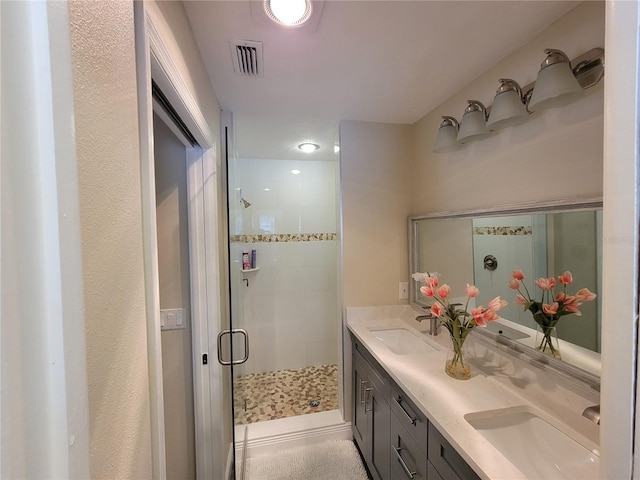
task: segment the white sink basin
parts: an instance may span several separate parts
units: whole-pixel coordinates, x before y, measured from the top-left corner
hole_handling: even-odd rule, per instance
[[[598,455],[541,417],[532,408],[525,406],[465,414],[465,419],[523,473],[529,478],[544,479],[597,479],[599,475],[599,459]]]
[[[389,329],[369,329],[374,336],[384,344],[389,350],[398,355],[405,355],[432,352],[438,350],[438,348],[424,340],[414,333],[409,330],[402,328],[393,328]]]

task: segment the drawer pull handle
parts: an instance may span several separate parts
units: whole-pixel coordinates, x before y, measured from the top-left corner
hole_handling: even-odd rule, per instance
[[[397,447],[393,447],[394,451],[399,462],[406,474],[407,474],[408,478],[413,479],[417,472],[412,472],[405,462],[400,453],[402,449],[403,448]]]
[[[365,397],[364,388],[369,382],[366,380],[364,380],[360,379],[360,403],[363,404],[365,403]]]
[[[394,396],[394,400],[407,417],[411,424],[415,426],[417,425],[417,417],[412,417],[403,406],[402,403],[402,396],[400,394],[396,399]]]
[[[369,409],[367,406],[368,401],[370,397],[370,392],[374,389],[370,388],[365,388],[365,395],[364,408],[364,412],[367,413],[373,410],[373,408]]]

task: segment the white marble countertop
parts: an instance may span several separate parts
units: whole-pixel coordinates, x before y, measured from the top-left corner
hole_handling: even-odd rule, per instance
[[[588,406],[598,403],[598,393],[580,385],[573,385],[565,379],[559,378],[493,348],[489,341],[473,333],[469,337],[471,355],[472,375],[469,380],[455,380],[445,374],[444,365],[449,339],[448,332],[444,329],[435,337],[424,333],[429,329],[428,322],[415,322],[416,312],[409,307],[347,308],[347,327],[395,381],[482,479],[521,479],[528,478],[517,467],[465,420],[464,414],[524,405],[540,411],[578,439],[582,445],[594,451],[598,449],[598,427],[580,414]],[[371,333],[370,329],[404,328],[422,336],[439,347],[435,352],[404,355],[396,355]],[[594,479],[599,474],[595,470]]]

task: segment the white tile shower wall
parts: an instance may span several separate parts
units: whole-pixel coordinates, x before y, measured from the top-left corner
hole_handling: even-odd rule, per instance
[[[337,227],[336,212],[336,162],[316,161],[307,161],[301,162],[286,160],[252,159],[239,159],[237,163],[239,171],[237,176],[242,179],[242,196],[253,205],[242,211],[241,232],[246,234],[251,233],[317,233],[328,232],[335,233]],[[296,175],[290,172],[295,169],[301,172]]]
[[[237,372],[243,374],[336,363],[338,359],[337,338],[338,326],[337,291],[337,267],[338,245],[336,240],[322,241],[293,241],[266,243],[232,243],[236,258],[231,259],[241,268],[240,259],[242,252],[256,249],[258,272],[243,274],[250,284],[242,287],[242,327],[248,331],[251,340],[249,361]],[[260,234],[337,233],[336,172],[337,166],[334,162],[314,161],[299,162],[286,160],[240,159],[237,163],[239,171],[237,176],[242,180],[242,197],[252,203],[251,207],[241,210],[234,234]],[[302,171],[297,175],[290,173],[294,168]]]
[[[250,358],[244,369],[244,374],[316,365],[336,364],[338,358],[336,325],[337,319],[335,306],[337,301],[336,272],[337,241],[322,241],[318,242],[291,242],[250,244],[258,253],[260,271],[248,275],[250,285],[244,289],[245,293],[243,302],[244,326],[252,339]]]
[[[518,269],[523,270],[528,277],[532,277],[534,262],[532,245],[533,241],[533,235],[516,235],[488,234],[480,235],[473,233],[473,250],[474,280],[481,293],[477,299],[477,303],[486,305],[488,301],[498,295],[504,295],[505,287],[511,278],[511,271]],[[487,227],[491,228],[508,227],[532,227],[532,217],[524,215],[473,219],[473,227]],[[515,291],[512,296],[503,299],[508,301],[508,305],[500,313],[503,318],[534,328],[535,326],[530,314],[515,304]],[[486,255],[494,255],[498,262],[498,268],[494,272],[483,268],[483,260]]]
[[[508,235],[474,235],[473,239],[474,259],[474,272],[475,284],[480,290],[480,296],[476,299],[479,304],[486,305],[488,301],[498,295],[502,295],[504,300],[508,300],[508,305],[499,313],[502,317],[530,327],[535,329],[535,324],[529,312],[523,311],[522,307],[515,304],[515,291],[510,297],[504,298],[505,287],[511,278],[511,271],[518,269],[528,272],[533,272],[532,239],[531,235],[522,236]],[[483,269],[483,260],[486,255],[494,255],[498,262],[498,268],[493,271]]]

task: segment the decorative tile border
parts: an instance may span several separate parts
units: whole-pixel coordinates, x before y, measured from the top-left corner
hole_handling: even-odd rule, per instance
[[[332,241],[337,239],[337,233],[304,233],[302,234],[252,234],[232,235],[230,238],[232,243],[276,243],[297,242],[320,241]]]
[[[521,236],[532,235],[532,226],[509,226],[507,227],[473,227],[473,235],[501,235],[505,236],[508,235]]]

